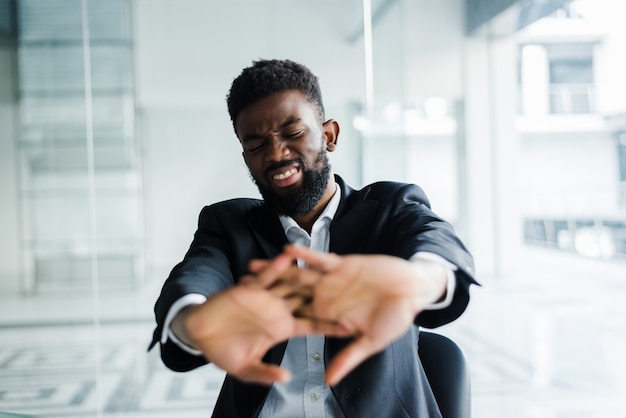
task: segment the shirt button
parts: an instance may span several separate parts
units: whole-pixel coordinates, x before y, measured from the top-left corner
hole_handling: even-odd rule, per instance
[[[315,403],[319,398],[317,394],[315,393],[311,393],[310,397],[311,401],[311,402]]]
[[[322,357],[321,356],[319,353],[315,353],[313,356],[313,359],[316,361],[320,361]]]

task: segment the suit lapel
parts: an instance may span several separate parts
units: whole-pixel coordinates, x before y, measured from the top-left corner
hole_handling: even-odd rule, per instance
[[[281,224],[277,216],[264,205],[262,205],[249,212],[248,221],[251,231],[265,254],[266,259],[273,259],[281,253],[284,247],[288,242]],[[280,364],[286,348],[287,342],[282,342],[277,345],[268,351],[264,357],[264,362],[275,364]]]
[[[373,227],[378,208],[378,202],[366,199],[369,191],[368,189],[356,191],[347,186],[341,177],[335,176],[337,183],[341,189],[342,195],[341,201],[331,226],[330,241],[330,251],[340,254],[345,254],[349,252],[356,253],[365,245],[367,237],[371,235],[371,228]],[[248,213],[248,221],[250,228],[268,259],[274,258],[281,253],[283,248],[288,242],[278,218],[266,205],[262,204]]]
[[[375,227],[375,221],[378,209],[378,202],[373,200],[366,200],[369,189],[355,191],[345,184],[342,178],[336,175],[336,180],[342,191],[342,199],[336,214],[330,227],[330,246],[329,251],[339,254],[356,253],[363,253],[369,237],[371,237],[371,229]]]
[[[277,216],[264,205],[262,205],[249,212],[248,219],[249,225],[257,241],[265,253],[267,259],[272,259],[280,254],[283,248],[288,242],[283,230],[282,226]]]

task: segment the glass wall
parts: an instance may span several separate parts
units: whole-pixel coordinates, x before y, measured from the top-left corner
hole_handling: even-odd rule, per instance
[[[171,267],[181,259],[190,243],[201,207],[221,199],[259,195],[248,174],[226,110],[225,95],[233,78],[246,66],[261,58],[288,58],[305,63],[320,77],[328,116],[342,122],[342,147],[335,155],[336,170],[355,186],[360,185],[357,136],[351,124],[355,103],[363,103],[364,85],[362,24],[364,11],[360,2],[156,0],[12,0],[0,2],[0,140],[2,254],[0,260],[0,412],[18,412],[36,416],[81,417],[104,416],[206,416],[214,401],[223,375],[211,367],[181,376],[164,369],[157,350],[147,353],[153,326],[152,306]]]
[[[52,289],[66,292],[97,285],[129,287],[142,278],[141,191],[142,179],[138,141],[135,133],[134,102],[133,37],[129,5],[123,1],[99,2],[81,7],[81,2],[56,2],[22,1],[17,3],[18,55],[17,93],[19,98],[19,122],[16,154],[18,159],[20,208],[23,218],[22,250],[25,255],[21,288],[25,293],[44,292]],[[97,283],[89,279],[94,272]],[[92,273],[93,263],[98,267]]]

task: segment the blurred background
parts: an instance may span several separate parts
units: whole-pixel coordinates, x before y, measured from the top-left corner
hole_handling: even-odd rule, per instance
[[[259,195],[248,174],[226,110],[225,97],[232,80],[255,59],[288,58],[305,64],[319,76],[328,116],[342,125],[338,150],[329,156],[335,170],[355,188],[377,180],[414,181],[427,192],[434,210],[452,223],[474,254],[481,288],[472,289],[472,302],[464,317],[436,331],[451,336],[466,351],[472,373],[474,417],[626,417],[626,164],[626,3],[613,0],[0,0],[0,410],[44,417],[209,417],[223,375],[210,365],[182,375],[164,369],[156,351],[146,352],[153,326],[152,307],[164,279],[189,247],[202,206],[227,198]]]

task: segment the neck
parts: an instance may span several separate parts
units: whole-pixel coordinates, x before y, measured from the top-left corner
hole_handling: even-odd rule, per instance
[[[338,186],[337,185],[334,177],[331,173],[328,183],[328,185],[322,197],[313,210],[303,215],[295,216],[294,219],[298,224],[302,228],[310,234],[312,229],[312,226],[322,213],[335,193]]]

